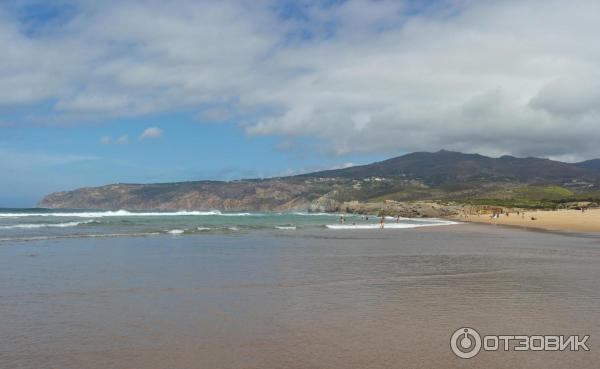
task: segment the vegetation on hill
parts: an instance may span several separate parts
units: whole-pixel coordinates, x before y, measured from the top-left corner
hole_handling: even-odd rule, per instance
[[[203,181],[157,184],[121,184],[50,194],[38,204],[44,207],[75,208],[123,209],[209,209],[232,210],[281,210],[304,209],[335,211],[342,202],[354,201],[364,202],[407,201],[450,201],[466,204],[530,207],[557,207],[569,201],[598,200],[600,190],[600,170],[594,169],[594,161],[572,164],[545,159],[504,156],[499,158],[492,158],[476,154],[466,154],[441,150],[435,153],[418,152],[366,165],[279,178],[243,180],[226,182],[214,181]]]

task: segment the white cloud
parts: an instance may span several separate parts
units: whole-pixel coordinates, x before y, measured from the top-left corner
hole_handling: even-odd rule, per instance
[[[100,139],[100,143],[104,145],[107,145],[112,143],[112,138],[108,136],[102,136]]]
[[[495,154],[536,155],[573,158],[600,155],[600,46],[596,39],[600,32],[599,1],[526,0],[522,1],[440,1],[415,9],[416,2],[351,0],[328,6],[306,1],[300,2],[305,17],[282,18],[277,15],[278,1],[202,1],[178,0],[167,3],[157,1],[78,2],[80,12],[67,22],[53,24],[39,34],[31,35],[10,11],[0,11],[0,84],[0,106],[30,106],[37,103],[56,101],[53,114],[64,119],[100,119],[110,116],[143,115],[186,107],[197,108],[203,118],[218,121],[234,117],[241,120],[248,134],[285,136],[283,140],[309,136],[327,141],[331,152],[436,150],[442,148]]]
[[[118,144],[126,144],[128,141],[128,137],[127,135],[123,135],[116,139],[115,143]]]
[[[139,140],[142,140],[152,138],[158,138],[162,136],[164,131],[160,128],[156,127],[150,127],[145,129],[139,137]]]

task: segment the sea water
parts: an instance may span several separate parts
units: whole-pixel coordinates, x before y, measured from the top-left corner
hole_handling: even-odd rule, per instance
[[[69,238],[136,236],[152,236],[164,234],[179,235],[202,233],[244,232],[263,229],[283,231],[324,228],[334,230],[380,229],[379,219],[375,216],[366,216],[350,214],[343,214],[296,212],[223,212],[215,210],[207,211],[164,211],[160,212],[136,211],[65,210],[43,209],[0,209],[0,242]],[[438,219],[419,219],[401,218],[399,219],[386,219],[385,229],[402,229],[419,227],[456,224],[454,222]]]

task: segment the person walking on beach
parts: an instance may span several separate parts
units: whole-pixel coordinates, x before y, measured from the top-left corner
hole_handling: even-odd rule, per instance
[[[382,211],[379,214],[380,217],[379,222],[379,229],[383,229],[385,222],[385,214],[382,209]]]

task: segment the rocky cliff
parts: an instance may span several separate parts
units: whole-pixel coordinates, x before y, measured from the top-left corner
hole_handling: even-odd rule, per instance
[[[549,198],[553,200],[588,193],[592,196],[599,194],[600,172],[594,165],[565,163],[546,159],[509,157],[491,158],[476,154],[467,154],[445,151],[433,153],[414,153],[367,165],[279,178],[232,181],[202,181],[158,184],[116,184],[48,194],[37,206],[51,208],[123,209],[136,210],[177,210],[181,209],[239,211],[279,211],[294,210],[335,211],[346,208],[343,202],[380,203],[390,200],[406,203],[424,200],[445,200],[500,199],[504,201],[511,198],[544,200]],[[440,215],[420,207],[416,212]],[[409,207],[398,212],[413,212]]]
[[[228,211],[272,211],[305,210],[326,211],[335,209],[337,203],[315,188],[302,182],[292,183],[279,180],[266,180],[262,181],[242,181],[228,182],[208,181],[165,184],[117,184],[98,187],[83,188],[72,191],[54,193],[44,197],[37,206],[49,208],[76,208],[116,210],[120,209],[139,210],[177,210],[184,209],[207,210],[217,209]]]

